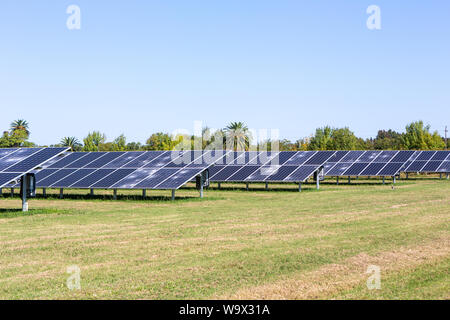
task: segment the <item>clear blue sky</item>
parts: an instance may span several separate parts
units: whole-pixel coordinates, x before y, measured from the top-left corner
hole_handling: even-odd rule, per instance
[[[7,129],[12,120],[23,118],[31,123],[32,141],[41,144],[58,143],[63,136],[77,136],[80,140],[91,130],[101,130],[110,140],[122,133],[130,140],[143,142],[152,133],[158,131],[171,132],[178,128],[192,129],[194,120],[201,120],[211,128],[221,128],[231,121],[243,121],[255,129],[279,129],[281,136],[292,140],[310,135],[316,128],[327,124],[338,127],[348,126],[358,135],[364,137],[375,136],[378,129],[389,128],[401,131],[408,122],[422,119],[443,135],[444,126],[450,122],[450,1],[313,0],[201,0],[118,1],[56,0],[41,1],[1,0],[0,5],[0,130]],[[366,28],[366,9],[373,3],[381,8],[382,30],[371,31]],[[68,30],[66,9],[71,3],[81,7],[81,30]]]

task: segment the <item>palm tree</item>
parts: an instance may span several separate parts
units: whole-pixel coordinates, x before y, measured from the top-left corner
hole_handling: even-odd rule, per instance
[[[227,143],[227,148],[231,148],[236,151],[241,151],[249,149],[250,139],[250,135],[248,131],[248,127],[242,122],[232,122],[224,129]]]
[[[28,137],[30,133],[28,129],[29,129],[29,125],[27,121],[22,119],[20,119],[13,121],[10,125],[11,132],[13,132],[18,130],[22,130],[25,132]]]
[[[70,147],[72,152],[73,151],[78,149],[81,147],[81,143],[79,141],[76,137],[65,137],[61,139],[60,144],[64,147]]]

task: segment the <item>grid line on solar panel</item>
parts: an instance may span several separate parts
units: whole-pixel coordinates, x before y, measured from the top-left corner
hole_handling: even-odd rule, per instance
[[[313,173],[319,169],[319,167],[315,165],[303,165],[299,167],[287,177],[282,181],[297,182],[303,182],[310,177]]]
[[[189,181],[189,179],[184,181],[181,185],[178,185],[180,178],[177,178],[177,182],[171,183],[173,184],[167,183],[165,182],[170,181],[171,181],[172,177],[176,176],[181,170],[188,170],[185,172],[198,172],[200,169],[200,172],[208,168],[199,168],[201,169],[196,168],[191,170],[186,168],[189,166],[189,162],[188,164],[183,167],[183,168],[176,172],[171,176],[164,180],[159,184],[154,187],[156,188],[160,188],[158,187],[163,186],[163,188],[168,188],[169,185],[173,187],[172,189],[177,189],[182,185]],[[193,162],[198,159],[204,156],[203,155],[202,153],[194,155],[197,158],[193,159],[191,157],[191,161]],[[213,164],[211,164],[207,166],[211,166]],[[163,167],[166,168],[167,166]]]
[[[79,159],[89,154],[87,153],[77,152],[74,152],[70,153],[61,159],[52,164],[47,167],[50,168],[57,168],[61,169],[69,165]]]
[[[251,159],[248,164],[237,171],[225,181],[264,181],[269,176],[265,174],[267,173],[261,171],[262,168],[266,166],[274,160],[276,161],[276,157],[280,154],[277,152],[273,152],[269,153],[263,152],[258,152],[257,155],[258,159],[252,163]]]
[[[42,148],[20,148],[20,149],[15,152],[15,153],[8,155],[4,158],[2,160],[0,163],[0,172],[12,172],[8,170],[15,165],[25,160],[29,157],[30,157],[34,154],[42,150]]]
[[[437,170],[437,172],[442,173],[450,173],[450,161],[446,160],[447,161],[443,161],[441,165]]]
[[[3,172],[16,172],[20,173],[29,171],[41,165],[50,159],[55,157],[62,152],[66,151],[66,148],[45,148],[41,150],[32,154],[27,158],[4,170]]]

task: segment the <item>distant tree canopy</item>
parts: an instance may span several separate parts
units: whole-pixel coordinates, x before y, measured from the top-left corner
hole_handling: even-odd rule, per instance
[[[244,122],[231,122],[225,128],[213,131],[207,127],[202,128],[201,137],[181,134],[175,136],[162,132],[152,133],[144,144],[137,142],[127,142],[126,136],[122,134],[111,141],[107,141],[106,135],[98,131],[91,132],[80,142],[76,137],[68,136],[61,139],[59,144],[51,145],[69,147],[73,151],[122,151],[192,149],[212,149],[255,150],[271,150],[276,149],[282,151],[327,150],[443,150],[446,146],[443,137],[436,131],[432,132],[429,125],[425,125],[423,121],[416,121],[407,125],[403,133],[392,130],[379,130],[375,138],[364,139],[356,136],[348,127],[340,128],[334,128],[330,126],[326,126],[316,129],[315,134],[309,137],[301,138],[293,142],[287,139],[280,139],[276,140],[268,139],[258,142],[253,141],[252,133]],[[30,134],[29,124],[26,120],[20,119],[12,122],[9,129],[0,136],[0,148],[17,147],[32,147],[37,145],[28,141]]]

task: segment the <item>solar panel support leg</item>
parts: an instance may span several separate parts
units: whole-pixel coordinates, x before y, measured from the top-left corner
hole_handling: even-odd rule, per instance
[[[348,184],[352,183],[351,182],[351,178],[352,177],[348,176]]]
[[[14,197],[14,188],[11,188],[11,197]]]
[[[246,189],[248,192],[249,188],[249,183],[246,183]]]
[[[337,181],[336,179],[336,185],[339,185],[339,176],[336,177]]]
[[[267,192],[268,188],[268,182],[266,182],[265,185],[265,189]]]
[[[25,176],[21,178],[21,185],[22,203],[22,211],[24,212],[28,212],[28,205],[26,187],[27,189],[27,177]]]
[[[446,179],[449,180],[449,174],[447,172]]]
[[[440,181],[442,178],[442,173],[440,173]]]
[[[303,184],[299,183],[299,192],[302,192],[302,185]]]
[[[94,196],[94,189],[90,189],[90,196]]]
[[[2,188],[0,188],[0,196],[4,195],[2,193]]]
[[[60,193],[59,198],[62,199],[63,199],[63,190],[65,189],[61,188],[60,189]]]
[[[142,197],[145,198],[146,196],[146,189],[143,189],[142,192]]]
[[[396,176],[393,176],[393,184],[397,183],[396,182]]]
[[[174,201],[175,199],[175,189],[172,189],[172,193],[171,200]]]
[[[406,173],[406,179],[407,181],[409,177],[409,173]]]
[[[316,189],[319,190],[320,188],[320,180],[317,174],[316,181]]]
[[[113,199],[116,200],[117,200],[117,189],[114,189],[113,192]]]
[[[219,191],[221,188],[221,184],[222,183],[218,182],[218,187]]]
[[[43,197],[46,197],[46,188],[44,188],[42,189],[43,195]]]
[[[385,177],[384,176],[382,177],[383,181],[383,186],[385,183]]]

